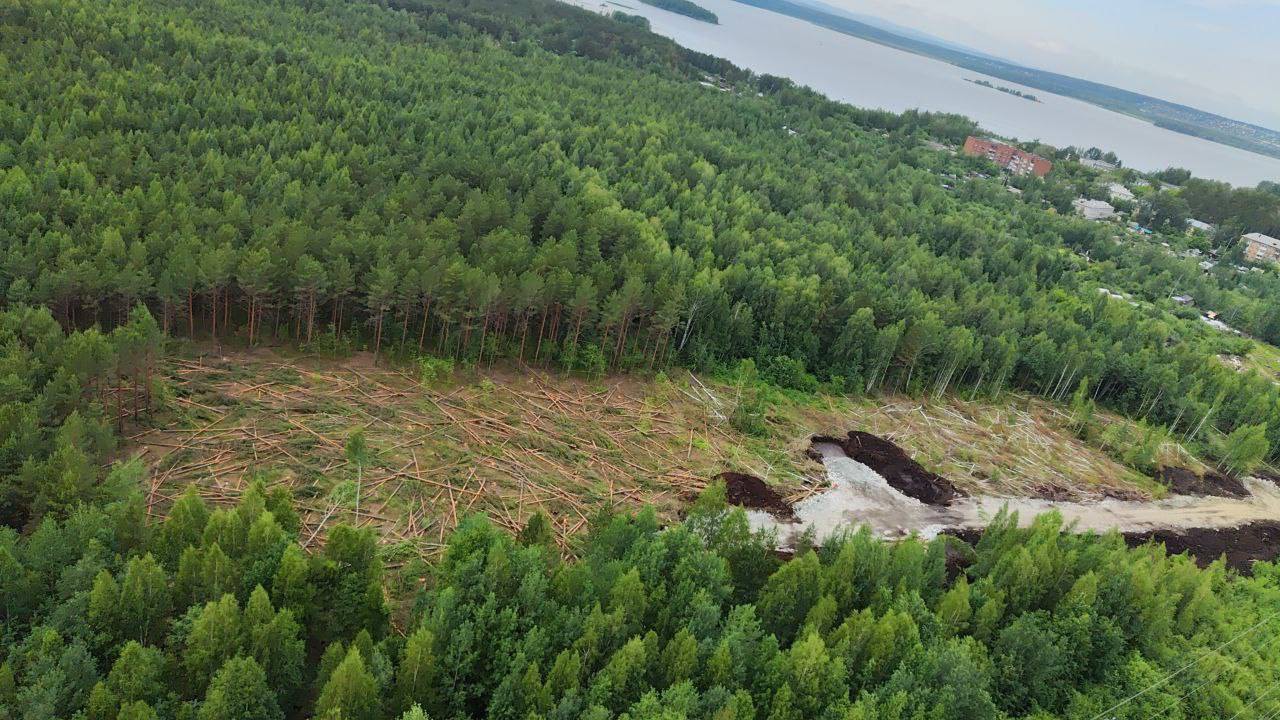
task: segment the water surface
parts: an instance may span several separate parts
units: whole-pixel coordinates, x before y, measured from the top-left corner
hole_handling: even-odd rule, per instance
[[[1174,165],[1190,169],[1195,175],[1251,186],[1262,180],[1280,180],[1280,160],[1163,129],[1147,122],[1079,101],[996,78],[822,28],[800,20],[728,0],[696,0],[720,17],[717,26],[630,0],[621,0],[603,7],[648,17],[653,30],[689,48],[721,57],[757,72],[782,76],[853,105],[899,112],[914,108],[964,114],[994,133],[1026,140],[1039,139],[1056,146],[1095,146],[1115,152],[1129,166],[1149,172]],[[981,79],[1036,95],[1039,103],[973,84],[969,79]],[[568,0],[586,8],[601,10],[600,0]]]

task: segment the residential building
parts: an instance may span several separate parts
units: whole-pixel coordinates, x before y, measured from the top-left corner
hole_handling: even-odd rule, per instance
[[[1117,183],[1111,183],[1108,189],[1111,200],[1122,200],[1128,202],[1135,202],[1136,196],[1128,188],[1121,184]]]
[[[1280,240],[1257,232],[1253,232],[1242,236],[1241,240],[1245,243],[1244,257],[1251,262],[1273,262],[1280,261]]]
[[[1001,167],[1016,175],[1026,175],[1031,174],[1042,178],[1052,170],[1052,163],[1048,160],[1010,145],[992,140],[969,136],[964,144],[963,151],[968,156],[985,157]]]
[[[1191,231],[1206,234],[1212,234],[1216,231],[1216,227],[1212,224],[1203,222],[1196,219],[1188,219],[1186,222],[1188,227]]]
[[[1085,158],[1080,158],[1080,164],[1091,169],[1102,170],[1115,170],[1119,166],[1104,161]]]
[[[1083,198],[1079,198],[1073,202],[1073,207],[1078,214],[1088,220],[1095,221],[1109,219],[1115,215],[1115,211],[1114,207],[1105,201],[1099,200],[1092,200]]]
[[[1190,296],[1184,294],[1182,295],[1176,295],[1171,297],[1172,300],[1179,305],[1188,306],[1193,304],[1194,299]]]

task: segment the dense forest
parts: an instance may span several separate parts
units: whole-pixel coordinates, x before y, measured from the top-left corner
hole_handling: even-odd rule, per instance
[[[0,290],[8,303],[45,305],[67,328],[116,323],[137,302],[146,303],[167,333],[259,343],[266,336],[311,342],[356,332],[377,352],[434,352],[485,362],[501,356],[577,369],[634,369],[678,361],[704,370],[752,356],[772,381],[804,387],[819,380],[848,393],[876,390],[999,392],[1011,385],[1062,398],[1088,377],[1098,401],[1195,439],[1263,422],[1273,448],[1280,448],[1280,393],[1264,378],[1237,374],[1212,358],[1239,343],[1166,312],[1113,302],[1095,291],[1101,285],[1137,290],[1156,302],[1180,285],[1264,338],[1280,334],[1280,304],[1201,275],[1193,264],[1136,252],[1113,242],[1106,231],[1020,202],[992,181],[944,189],[937,174],[973,163],[923,148],[920,134],[958,140],[973,127],[954,118],[868,112],[841,106],[773,77],[755,78],[667,44],[641,29],[546,2],[442,4],[397,0],[400,11],[363,3],[258,4],[24,2],[7,14],[3,37],[25,49],[7,60],[0,111],[4,259]],[[691,81],[713,71],[740,89],[726,94]]]
[[[26,538],[0,530],[4,654],[0,655],[0,718],[279,720],[286,718],[652,718],[900,720],[1270,718],[1280,709],[1280,665],[1274,663],[1280,601],[1275,565],[1261,564],[1252,579],[1226,575],[1220,564],[1201,571],[1187,557],[1167,558],[1159,547],[1128,550],[1120,538],[1064,534],[1053,515],[1024,530],[999,517],[974,548],[953,539],[884,543],[863,532],[846,534],[783,563],[768,538],[750,532],[742,510],[726,511],[722,487],[703,496],[683,525],[662,530],[651,515],[598,518],[571,560],[563,561],[540,514],[515,538],[477,516],[464,521],[423,587],[413,573],[388,574],[370,532],[337,526],[320,552],[308,555],[299,546],[298,521],[285,498],[255,483],[235,508],[210,509],[193,493],[180,499],[164,521],[148,525],[137,490],[110,503],[72,508],[61,521],[48,517]],[[391,630],[394,611],[404,631]]]
[[[926,148],[925,137],[956,143],[975,128],[961,117],[863,111],[679,48],[636,27],[545,0],[307,0],[14,0],[0,14],[0,386],[0,720],[190,720],[314,718],[705,718],[719,720],[1268,719],[1280,714],[1280,573],[1261,562],[1250,577],[1109,537],[1068,534],[1051,515],[1024,530],[1000,516],[973,547],[953,538],[885,543],[855,531],[786,559],[712,488],[678,525],[662,529],[651,514],[600,517],[569,547],[556,547],[542,515],[514,538],[477,516],[463,522],[438,565],[386,563],[371,530],[346,527],[304,535],[287,493],[250,477],[238,505],[210,508],[192,491],[164,509],[147,505],[141,465],[116,461],[122,429],[166,402],[155,374],[166,336],[240,344],[364,345],[383,358],[436,354],[483,365],[501,358],[588,372],[682,365],[709,371],[751,357],[771,383],[804,389],[992,394],[1016,387],[1052,397],[1085,396],[1208,444],[1213,435],[1256,425],[1280,448],[1280,395],[1269,380],[1229,370],[1212,356],[1242,347],[1168,305],[1169,288],[1185,285],[1263,337],[1280,337],[1280,290],[1269,275],[1244,290],[1179,259],[1114,243],[1107,231],[1042,209],[1060,188],[1049,182],[1014,197],[996,180],[941,181],[984,166]],[[1134,306],[1097,293],[1099,286],[1130,290],[1149,304]]]
[[[689,0],[640,0],[641,2],[676,13],[714,24],[718,24],[718,17],[712,12]]]

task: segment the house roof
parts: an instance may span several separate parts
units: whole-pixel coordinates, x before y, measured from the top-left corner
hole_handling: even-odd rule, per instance
[[[1256,232],[1244,234],[1243,239],[1251,243],[1256,242],[1265,245],[1274,249],[1280,249],[1280,239],[1275,238]]]

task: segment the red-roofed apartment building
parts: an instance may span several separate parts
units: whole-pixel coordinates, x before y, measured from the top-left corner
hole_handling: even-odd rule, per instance
[[[1033,174],[1037,177],[1044,177],[1052,170],[1052,162],[1032,153],[1026,152],[1010,145],[969,135],[962,149],[966,155],[986,157],[999,166],[1017,175]]]

